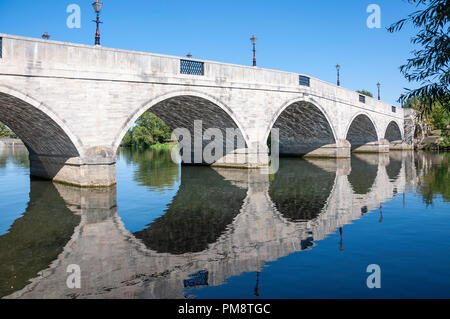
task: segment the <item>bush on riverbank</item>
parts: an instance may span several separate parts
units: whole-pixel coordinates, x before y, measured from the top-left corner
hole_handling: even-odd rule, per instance
[[[0,138],[17,138],[16,134],[5,125],[4,124],[0,122]]]
[[[128,147],[146,148],[153,147],[151,148],[161,149],[162,146],[157,146],[165,144],[165,141],[169,140],[171,136],[171,130],[161,119],[151,112],[147,111],[137,120],[135,126],[127,132],[122,141],[121,146]]]

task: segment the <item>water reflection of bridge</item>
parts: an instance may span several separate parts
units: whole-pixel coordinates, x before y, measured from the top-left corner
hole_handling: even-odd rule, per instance
[[[30,204],[24,218],[30,219],[33,214],[34,204],[39,202],[39,196],[55,196],[61,198],[58,203],[64,211],[70,210],[80,221],[72,236],[59,233],[52,241],[60,244],[60,255],[26,287],[7,297],[42,298],[184,298],[186,285],[220,285],[228,278],[247,272],[258,272],[267,263],[296,252],[313,247],[315,243],[371,210],[377,209],[396,194],[402,192],[416,181],[413,153],[391,152],[390,154],[358,155],[351,160],[283,160],[279,172],[274,176],[263,175],[258,171],[183,167],[180,189],[165,214],[156,220],[145,230],[132,234],[127,231],[117,213],[115,189],[75,189],[65,186],[48,184],[44,193],[34,194],[33,183],[47,183],[32,181]],[[82,288],[77,290],[67,289],[67,266],[71,264],[78,264],[82,271]],[[8,236],[24,237],[15,232],[37,232],[30,227],[17,227],[17,220]],[[52,232],[44,227],[42,236],[53,236]],[[55,219],[62,225],[66,225],[63,220]],[[35,264],[46,264],[42,262],[29,261]],[[0,236],[0,254],[3,241]]]

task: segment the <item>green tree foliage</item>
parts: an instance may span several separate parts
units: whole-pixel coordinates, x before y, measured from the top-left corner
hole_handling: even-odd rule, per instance
[[[439,102],[437,101],[433,103],[430,113],[423,113],[420,119],[421,122],[427,125],[433,130],[445,130],[450,123],[450,111]],[[420,97],[414,97],[407,100],[403,108],[411,108],[415,110],[419,114],[425,108],[426,108],[425,104],[427,103],[425,98]]]
[[[357,90],[359,91],[355,91],[359,93],[373,98],[373,94],[370,92],[366,90]]]
[[[126,147],[134,146],[143,148],[148,147],[154,144],[162,143],[171,137],[171,130],[161,119],[151,112],[147,111],[136,121],[136,125],[131,129],[127,133],[124,137],[121,144],[123,146],[128,146]]]
[[[423,103],[419,115],[431,114],[433,108],[438,101],[442,107],[450,112],[450,73],[449,69],[450,47],[449,28],[450,4],[450,0],[408,0],[409,3],[414,4],[421,9],[412,13],[406,18],[395,23],[388,28],[389,32],[393,33],[401,30],[406,23],[410,23],[419,30],[416,36],[411,39],[412,44],[420,45],[421,49],[413,51],[413,57],[407,60],[406,64],[401,66],[400,69],[408,81],[419,83],[419,88],[415,89],[407,89],[406,93],[402,94],[399,101],[403,103],[411,98],[420,97]]]
[[[10,130],[7,126],[0,122],[0,138],[17,138],[17,137],[14,133],[14,132]]]

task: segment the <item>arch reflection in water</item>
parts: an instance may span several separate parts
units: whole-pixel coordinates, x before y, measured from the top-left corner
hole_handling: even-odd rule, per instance
[[[146,232],[150,232],[149,238],[138,239],[126,230],[117,213],[115,202],[115,189],[74,191],[64,186],[57,185],[59,193],[68,206],[81,215],[81,221],[67,245],[52,266],[26,288],[10,296],[29,298],[39,297],[118,298],[184,298],[193,287],[222,285],[226,279],[247,272],[260,272],[267,263],[301,250],[310,248],[314,241],[318,241],[361,216],[361,206],[371,210],[379,207],[381,203],[392,197],[394,187],[401,188],[405,180],[403,167],[398,179],[391,184],[384,166],[389,162],[383,159],[373,158],[378,168],[375,181],[366,195],[354,194],[347,175],[351,172],[350,161],[326,160],[298,161],[280,165],[289,169],[277,176],[270,177],[257,171],[211,168],[204,168],[202,173],[195,167],[182,168],[180,191],[165,215],[152,223]],[[236,200],[238,209],[226,213],[219,227],[213,227],[214,233],[205,235],[200,227],[193,232],[202,238],[197,245],[169,244],[170,236],[164,233],[176,229],[172,233],[190,240],[196,236],[183,234],[191,228],[179,225],[196,219],[195,209],[205,209],[214,219],[223,207],[208,204],[208,199],[199,192],[210,194],[214,200]],[[319,202],[306,207],[308,214],[293,215],[293,209],[285,216],[279,211],[275,199],[285,200],[278,189],[283,175],[297,183],[300,191],[287,193],[290,198],[301,197],[311,192]],[[311,191],[303,190],[300,181],[306,176],[291,170],[298,169],[297,165],[325,176],[327,181]],[[71,264],[79,264],[82,271],[82,288],[74,292],[66,286],[66,267]],[[187,191],[187,186],[196,187],[199,198],[192,198]],[[257,293],[264,296],[264,290],[257,286]],[[206,220],[199,218],[198,224],[203,226]],[[191,200],[195,203],[185,207],[184,203]],[[198,179],[204,181],[205,185],[199,185]],[[156,228],[155,234],[151,234],[152,226]],[[254,294],[253,285],[248,293]],[[268,193],[275,194],[273,201]],[[235,205],[227,202],[222,206]],[[345,232],[341,241],[345,242]],[[204,226],[207,233],[209,225]]]
[[[333,187],[335,179],[336,172],[332,170],[325,170],[315,165],[310,161],[302,159],[283,159],[280,163],[279,169],[271,182],[269,194],[279,212],[286,218],[292,221],[306,221],[311,220],[318,216],[324,207]],[[332,161],[326,161],[327,164]]]
[[[163,216],[158,218],[150,224],[148,228],[134,234],[137,238],[141,239],[149,248],[161,253],[182,254],[188,252],[198,252],[206,249],[210,243],[214,243],[238,214],[242,205],[246,192],[225,179],[214,170],[207,167],[192,167],[188,166],[182,168],[181,184],[175,197]]]
[[[30,186],[30,199],[25,213],[13,223],[8,233],[0,237],[0,298],[24,287],[30,278],[35,277],[39,271],[46,268],[52,261],[56,259],[72,236],[74,229],[80,222],[80,217],[69,210],[65,202],[59,195],[55,187],[51,182],[32,180]]]
[[[372,187],[374,183],[378,173],[378,164],[379,154],[354,154],[351,159],[351,172],[348,177],[348,179],[352,187],[352,190],[357,194],[364,195],[368,193]]]

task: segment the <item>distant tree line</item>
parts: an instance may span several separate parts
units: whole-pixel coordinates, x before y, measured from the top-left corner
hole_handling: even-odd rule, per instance
[[[360,90],[356,91],[356,92],[367,96],[373,98],[373,94],[370,92],[366,90]]]

